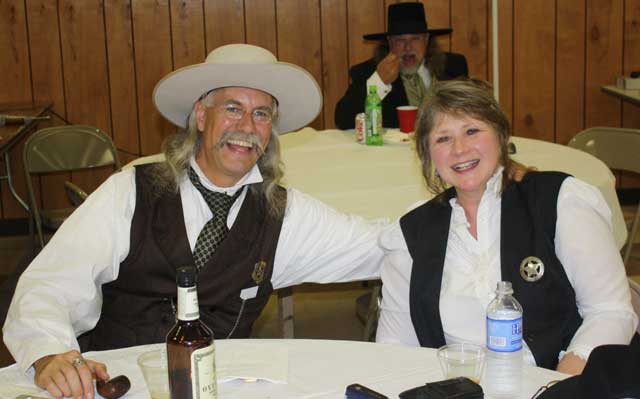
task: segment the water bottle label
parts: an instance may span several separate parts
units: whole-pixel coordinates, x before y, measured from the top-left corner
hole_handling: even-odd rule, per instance
[[[514,352],[522,349],[522,317],[511,320],[498,320],[487,317],[487,348],[492,351],[497,352]]]

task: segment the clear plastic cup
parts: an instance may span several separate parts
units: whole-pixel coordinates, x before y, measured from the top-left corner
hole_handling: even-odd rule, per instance
[[[466,377],[479,384],[481,378],[485,359],[485,351],[483,347],[478,345],[467,343],[445,345],[437,350],[438,359],[445,378]]]
[[[164,348],[142,353],[137,360],[138,364],[143,373],[144,379],[152,399],[170,399],[166,351]]]

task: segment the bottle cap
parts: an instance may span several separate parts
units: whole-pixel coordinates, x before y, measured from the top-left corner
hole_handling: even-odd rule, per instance
[[[196,269],[192,266],[187,266],[185,267],[181,267],[177,269],[176,282],[179,287],[191,287],[196,285],[197,281],[197,276]]]

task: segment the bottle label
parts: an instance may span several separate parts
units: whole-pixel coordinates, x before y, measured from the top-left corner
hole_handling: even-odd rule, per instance
[[[191,360],[193,399],[216,399],[217,395],[217,385],[215,369],[215,348],[213,342],[211,345],[206,347],[195,350],[191,355]]]
[[[195,320],[199,318],[199,310],[197,293],[197,289],[194,287],[178,287],[177,293],[178,297],[178,312],[177,317],[179,320],[183,320],[187,321],[191,320]]]
[[[522,317],[510,320],[498,320],[487,317],[487,348],[492,351],[497,352],[514,352],[522,349]]]
[[[379,121],[379,114],[378,110],[374,108],[370,114],[372,119],[371,124],[371,135],[376,136],[380,134],[379,127],[378,129]]]

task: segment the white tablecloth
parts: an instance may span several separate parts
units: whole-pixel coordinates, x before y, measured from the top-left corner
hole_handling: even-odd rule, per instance
[[[352,383],[360,383],[393,398],[397,398],[399,393],[412,387],[443,379],[436,356],[436,351],[432,349],[347,341],[305,340],[221,340],[217,341],[217,367],[225,367],[225,360],[233,350],[247,345],[288,351],[288,380],[286,384],[276,384],[263,381],[247,382],[237,380],[218,384],[219,399],[252,399],[323,398],[343,399],[345,387]],[[152,349],[152,346],[141,346],[111,351],[86,353],[85,357],[106,363],[111,376],[127,375],[132,382],[132,389],[123,399],[148,399],[149,395],[141,373],[135,361],[139,354]],[[35,389],[32,383],[14,365],[0,370],[0,399],[12,399],[19,394],[33,394],[48,396],[42,391]],[[538,388],[552,380],[564,379],[566,375],[540,368],[525,366],[521,398],[530,398]],[[259,359],[262,351],[256,350],[255,356]]]
[[[432,197],[425,187],[417,157],[411,141],[401,141],[402,134],[392,130],[383,147],[373,147],[356,143],[352,132],[336,130],[316,131],[309,127],[298,132],[281,136],[286,184],[305,192],[342,211],[358,214],[367,218],[400,217],[413,205]],[[592,155],[564,146],[544,141],[514,137],[512,141],[516,146],[517,151],[513,158],[526,165],[535,167],[542,171],[553,170],[568,173],[597,187],[602,193],[612,211],[612,219],[616,241],[621,249],[628,234],[615,190],[615,178],[608,167]]]

